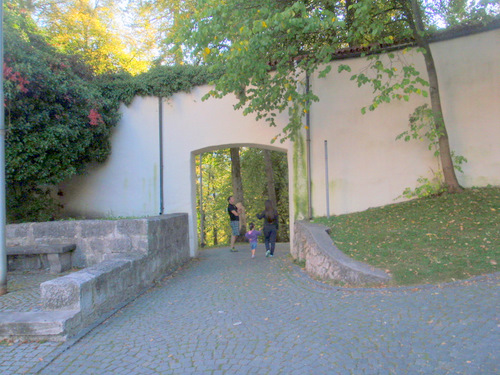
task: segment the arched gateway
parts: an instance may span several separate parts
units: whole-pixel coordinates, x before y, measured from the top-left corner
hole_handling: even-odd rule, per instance
[[[140,216],[185,212],[189,213],[191,256],[197,253],[195,198],[195,155],[210,149],[249,146],[286,152],[288,157],[291,237],[294,221],[310,216],[320,216],[358,211],[395,202],[406,187],[415,187],[419,176],[430,178],[439,170],[438,161],[429,150],[427,142],[409,142],[395,141],[396,136],[406,130],[409,114],[427,99],[413,96],[409,102],[393,102],[363,116],[359,109],[371,102],[373,94],[370,88],[359,88],[351,82],[349,74],[331,74],[325,78],[311,77],[311,85],[321,101],[312,105],[310,113],[310,130],[303,129],[296,141],[270,142],[287,122],[286,113],[277,117],[278,128],[272,128],[264,121],[258,121],[233,109],[236,99],[230,96],[202,101],[202,96],[210,90],[208,86],[196,87],[189,93],[178,93],[167,99],[150,97],[136,98],[129,107],[122,106],[123,117],[112,138],[112,154],[107,162],[93,167],[89,173],[60,186],[63,193],[61,200],[68,214],[100,217],[105,216]],[[500,68],[497,45],[500,38],[500,28],[489,31],[431,44],[439,78],[445,119],[449,125],[450,144],[456,153],[469,159],[458,181],[464,186],[500,185],[499,106]],[[354,72],[366,70],[367,61],[360,58],[332,62],[332,72],[336,71],[340,63],[349,64]],[[400,59],[412,61],[425,79],[425,66],[421,55],[409,53]]]
[[[112,153],[105,165],[95,167],[91,174],[79,177],[62,186],[65,209],[68,214],[84,214],[88,216],[137,216],[185,212],[189,213],[191,255],[195,256],[197,249],[196,214],[196,188],[195,155],[215,149],[235,147],[254,147],[284,152],[288,154],[288,164],[292,164],[293,145],[290,141],[270,143],[279,131],[275,128],[271,128],[264,122],[258,123],[250,116],[245,117],[233,109],[235,99],[229,97],[219,100],[201,101],[202,96],[209,90],[208,86],[194,88],[190,93],[177,94],[168,99],[151,97],[135,99],[129,107],[122,106],[123,117],[113,136]],[[289,187],[292,197],[294,187]]]

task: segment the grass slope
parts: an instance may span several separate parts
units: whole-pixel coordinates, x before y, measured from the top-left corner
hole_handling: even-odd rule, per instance
[[[499,187],[473,188],[459,194],[446,194],[436,197],[420,199],[359,212],[314,220],[331,228],[331,236],[338,248],[353,258],[384,270],[389,270],[393,278],[393,285],[409,285],[446,282],[464,279],[478,275],[493,273],[498,270],[497,263],[500,259],[500,186]]]

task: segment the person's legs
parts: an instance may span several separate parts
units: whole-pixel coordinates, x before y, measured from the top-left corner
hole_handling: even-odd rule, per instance
[[[266,256],[269,256],[270,254],[270,234],[269,230],[265,229],[264,230],[265,245],[266,251]]]
[[[273,229],[270,234],[269,238],[270,244],[270,255],[273,256],[274,254],[275,246],[277,235],[277,230],[275,229]]]
[[[235,252],[237,251],[234,246],[235,246],[236,237],[239,235],[239,221],[231,221],[231,228],[232,232],[231,241],[231,249],[229,249],[233,252]]]

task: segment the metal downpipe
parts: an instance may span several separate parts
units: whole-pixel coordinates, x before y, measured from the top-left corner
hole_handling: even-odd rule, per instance
[[[158,103],[159,109],[159,171],[160,193],[160,210],[159,215],[163,215],[164,211],[164,204],[163,193],[164,189],[163,172],[164,167],[163,162],[163,118],[162,101],[162,97],[159,97]]]
[[[330,211],[329,206],[330,208],[329,189],[329,184],[328,163],[328,144],[326,139],[324,142],[325,163],[325,176],[326,204],[326,210],[327,218],[330,218]]]
[[[307,179],[308,201],[308,219],[311,220],[312,218],[312,188],[311,165],[311,147],[310,124],[310,102],[308,99],[307,103],[306,122],[306,143],[307,165]],[[310,78],[308,73],[306,73],[306,94],[309,94]]]

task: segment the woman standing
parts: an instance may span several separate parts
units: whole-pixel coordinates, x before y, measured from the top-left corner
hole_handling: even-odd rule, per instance
[[[271,201],[272,200],[265,200],[265,210],[261,213],[256,215],[258,219],[264,219],[263,229],[265,240],[266,253],[266,257],[273,257],[274,253],[277,234],[279,224],[278,223],[278,214]]]

